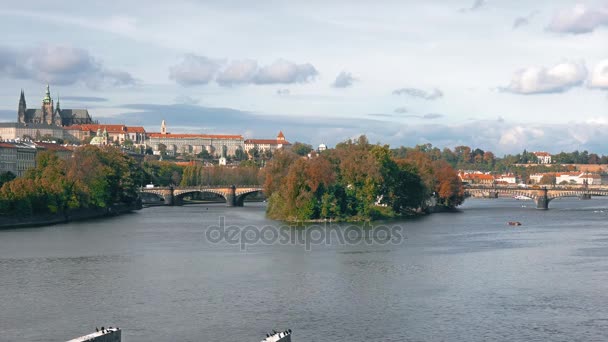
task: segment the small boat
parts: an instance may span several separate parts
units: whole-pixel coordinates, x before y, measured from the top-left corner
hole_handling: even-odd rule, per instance
[[[517,196],[512,197],[517,200],[531,200],[532,198],[525,196],[521,195],[517,195]]]
[[[510,226],[521,226],[522,224],[521,222],[517,221],[509,221],[508,224]]]

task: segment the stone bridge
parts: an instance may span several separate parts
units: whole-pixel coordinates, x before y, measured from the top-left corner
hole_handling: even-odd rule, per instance
[[[224,198],[226,201],[227,206],[243,206],[245,198],[250,194],[259,192],[263,192],[263,188],[258,185],[234,185],[230,186],[198,186],[176,187],[163,187],[143,188],[139,189],[141,193],[145,193],[154,194],[160,197],[164,200],[165,205],[181,205],[184,197],[189,194],[198,193],[211,193],[216,194]]]
[[[578,186],[554,186],[549,188],[545,187],[538,187],[524,188],[513,186],[472,185],[465,186],[465,196],[480,195],[485,197],[496,198],[500,194],[506,194],[516,196],[525,196],[533,199],[536,203],[537,209],[548,209],[550,201],[556,198],[567,197],[577,197],[583,199],[589,199],[593,196],[608,196],[608,188],[602,187]]]

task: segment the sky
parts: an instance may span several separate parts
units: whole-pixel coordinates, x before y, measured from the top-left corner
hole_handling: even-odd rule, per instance
[[[501,154],[543,150],[555,153],[577,149],[608,153],[608,0],[579,2],[566,0],[492,0],[358,1],[354,0],[262,1],[229,0],[219,1],[108,1],[104,2],[31,0],[20,2],[0,0],[0,121],[15,121],[20,89],[24,89],[29,108],[39,108],[47,82],[62,108],[85,108],[102,123],[122,123],[145,126],[148,131],[159,131],[163,118],[171,132],[230,133],[259,138],[272,138],[282,129],[288,140],[330,145],[365,133],[370,141],[404,146],[429,143],[441,148],[465,145]]]

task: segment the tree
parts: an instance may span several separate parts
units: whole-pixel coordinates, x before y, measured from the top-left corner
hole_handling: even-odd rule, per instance
[[[539,184],[546,185],[552,185],[556,184],[556,178],[555,174],[546,174],[542,176],[539,182]]]
[[[248,152],[249,155],[251,159],[257,160],[260,156],[259,149],[256,147],[252,147]]]
[[[5,171],[7,172],[0,173],[0,188],[1,188],[3,184],[11,181],[16,178],[16,175],[9,171]]]
[[[295,142],[292,146],[291,148],[293,152],[301,156],[305,156],[313,150],[312,145],[307,144],[299,142]]]
[[[247,155],[243,150],[243,149],[239,147],[239,148],[236,149],[235,154],[235,159],[238,161],[242,161],[246,159],[247,159]]]

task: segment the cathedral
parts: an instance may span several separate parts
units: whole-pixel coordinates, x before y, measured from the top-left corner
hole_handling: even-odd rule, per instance
[[[43,98],[41,108],[37,109],[28,109],[26,103],[24,92],[23,90],[21,91],[18,109],[18,123],[27,124],[31,123],[38,124],[43,124],[61,127],[66,126],[85,124],[92,124],[94,123],[87,110],[85,109],[61,109],[58,98],[56,105],[51,97],[50,92],[49,85],[47,84],[45,97]]]

